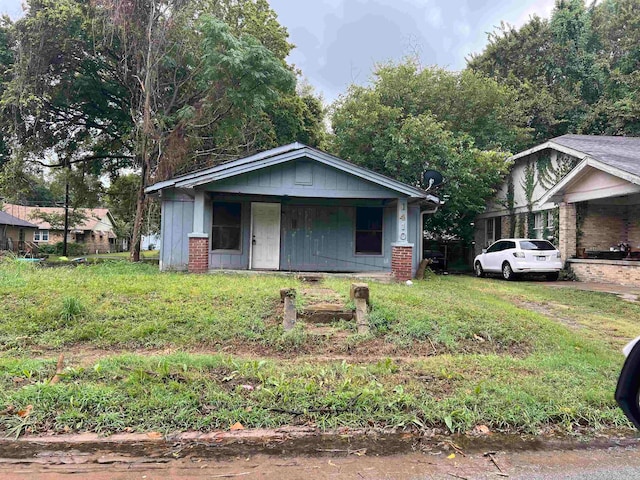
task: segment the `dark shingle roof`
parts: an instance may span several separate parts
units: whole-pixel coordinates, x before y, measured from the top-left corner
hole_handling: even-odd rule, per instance
[[[0,209],[0,224],[21,227],[34,228],[38,228],[37,226],[29,222],[20,219],[5,212]]]
[[[585,154],[594,159],[610,166],[634,175],[640,176],[640,137],[603,136],[587,135],[577,135],[569,134],[558,137],[552,139],[551,142],[576,150]]]

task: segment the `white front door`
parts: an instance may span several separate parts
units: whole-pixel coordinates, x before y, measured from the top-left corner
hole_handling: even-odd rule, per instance
[[[256,269],[265,269],[278,270],[280,258],[280,235],[281,205],[278,203],[252,203],[252,229],[251,268]]]

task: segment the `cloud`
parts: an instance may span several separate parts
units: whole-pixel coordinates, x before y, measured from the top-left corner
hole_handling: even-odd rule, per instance
[[[555,0],[536,0],[530,4],[527,8],[523,10],[513,23],[514,26],[519,27],[527,23],[532,16],[536,15],[542,18],[550,18],[551,15],[555,6]]]
[[[427,7],[425,14],[425,18],[428,24],[435,28],[439,29],[443,27],[444,23],[442,13],[442,9],[436,6],[431,7]]]

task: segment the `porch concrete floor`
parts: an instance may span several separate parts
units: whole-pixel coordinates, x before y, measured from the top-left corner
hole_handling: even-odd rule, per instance
[[[292,276],[330,278],[350,278],[364,280],[376,281],[382,283],[391,283],[395,280],[390,272],[374,272],[376,271],[368,272],[335,273],[331,272],[304,272],[284,271],[262,270],[243,270],[221,269],[210,269],[208,273],[216,273],[240,275],[269,275]]]

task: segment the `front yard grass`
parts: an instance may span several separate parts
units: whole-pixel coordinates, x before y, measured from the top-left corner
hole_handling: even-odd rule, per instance
[[[0,414],[4,433],[90,431],[100,432],[201,430],[224,429],[238,421],[248,428],[303,424],[323,428],[348,427],[435,428],[465,432],[480,424],[499,431],[535,433],[551,429],[568,432],[629,426],[613,400],[616,378],[623,360],[618,348],[637,334],[640,307],[611,295],[545,287],[543,283],[506,282],[465,277],[436,277],[407,286],[371,283],[373,333],[359,337],[348,322],[335,323],[332,332],[320,334],[300,323],[292,332],[282,332],[278,290],[284,286],[302,287],[293,277],[159,273],[156,266],[118,262],[73,267],[45,268],[8,261],[0,264]],[[347,297],[350,280],[331,278],[322,285]],[[61,382],[50,384],[59,352],[68,356]]]

